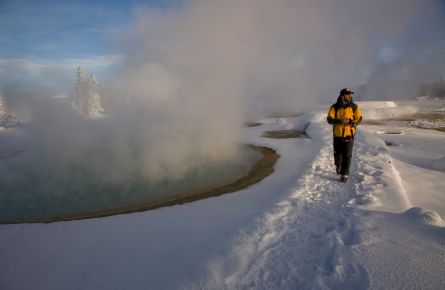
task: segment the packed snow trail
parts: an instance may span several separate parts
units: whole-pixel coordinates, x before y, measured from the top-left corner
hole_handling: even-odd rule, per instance
[[[229,275],[225,282],[230,288],[275,289],[297,289],[336,288],[345,287],[351,289],[363,289],[367,287],[367,275],[361,266],[355,262],[349,247],[359,242],[352,216],[353,208],[346,206],[352,197],[353,188],[352,183],[346,184],[339,183],[336,176],[332,172],[331,160],[332,152],[330,146],[325,146],[321,151],[319,157],[312,164],[301,182],[302,186],[287,200],[280,203],[275,211],[267,214],[264,221],[254,235],[247,238],[235,252],[239,259],[241,270]]]
[[[404,209],[409,205],[402,194],[398,194],[404,190],[397,184],[388,184],[383,181],[396,175],[386,153],[385,145],[366,134],[360,134],[356,137],[350,180],[345,184],[339,182],[339,176],[335,174],[330,128],[324,124],[324,114],[318,114],[307,130],[313,140],[322,144],[320,151],[299,180],[297,188],[293,189],[288,196],[258,220],[253,231],[246,230],[235,243],[233,250],[226,258],[216,259],[209,264],[210,273],[206,283],[212,287],[235,289],[366,289],[370,286],[367,272],[354,255],[353,248],[361,243],[359,228],[355,225],[359,219],[356,213],[356,205],[378,203],[376,196],[383,194],[380,186],[385,186],[385,191],[391,193],[395,203]],[[371,188],[380,192],[370,192]]]

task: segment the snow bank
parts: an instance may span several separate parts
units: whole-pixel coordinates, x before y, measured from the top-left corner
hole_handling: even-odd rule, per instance
[[[428,129],[441,128],[445,128],[445,119],[432,120],[418,119],[419,120],[410,121],[409,124],[414,127],[424,128]]]
[[[362,102],[357,102],[361,110],[364,120],[370,120],[385,119],[398,118],[403,116],[415,114],[419,111],[419,107],[407,105],[405,106],[400,106],[392,101],[364,101]]]
[[[383,140],[376,135],[363,130],[359,129],[354,147],[357,160],[352,163],[353,169],[356,161],[357,167],[358,182],[356,185],[356,198],[353,203],[382,211],[395,212],[399,212],[411,207],[398,172],[394,166],[393,160],[389,154],[388,148]]]
[[[393,108],[398,107],[396,103],[393,101],[358,101],[360,102],[355,102],[363,109],[374,109],[389,108]]]
[[[403,213],[404,216],[411,218],[415,221],[430,225],[439,226],[445,226],[445,223],[437,212],[419,207],[412,207]]]

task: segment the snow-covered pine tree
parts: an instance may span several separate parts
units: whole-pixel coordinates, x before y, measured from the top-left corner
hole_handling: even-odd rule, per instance
[[[79,113],[85,117],[96,117],[101,116],[104,110],[101,104],[101,97],[99,91],[99,85],[97,80],[94,75],[88,76],[86,72],[79,66],[77,72],[74,97],[71,104]]]
[[[6,104],[3,97],[0,94],[0,127],[5,127],[9,125],[16,125],[20,124],[19,120],[11,113],[8,112],[6,106]]]
[[[99,91],[99,84],[94,74],[92,74],[89,79],[89,110],[90,114],[99,115],[97,114],[101,114],[105,111],[104,110],[101,104],[101,97]]]

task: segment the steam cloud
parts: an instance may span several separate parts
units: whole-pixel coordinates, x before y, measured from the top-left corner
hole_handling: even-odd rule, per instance
[[[428,56],[426,50],[438,44],[438,40],[419,46],[418,40],[430,37],[445,37],[435,26],[440,26],[440,13],[444,8],[442,2],[437,0],[417,1],[413,0],[403,1],[350,1],[328,1],[288,0],[268,1],[246,0],[211,1],[193,0],[185,2],[184,7],[175,11],[150,10],[139,7],[135,9],[136,19],[133,26],[124,34],[123,48],[126,58],[122,73],[127,84],[122,87],[128,91],[136,83],[141,91],[133,90],[134,95],[149,93],[178,102],[186,98],[193,106],[207,102],[225,110],[218,111],[249,119],[270,111],[303,110],[323,100],[335,97],[340,88],[347,86],[356,87],[369,82],[368,91],[371,97],[390,94],[391,84],[374,82],[375,76],[385,74],[398,74],[401,79],[404,72],[398,73],[396,67],[409,68],[410,74],[404,84],[395,82],[393,87],[402,87],[416,79],[428,79],[439,76],[437,67],[445,65],[440,55]],[[390,63],[382,61],[379,55],[382,47],[389,46],[395,43],[405,45],[405,50]],[[435,29],[436,35],[430,35]]]
[[[40,154],[26,161],[24,167],[31,171],[44,165],[46,174],[55,184],[61,175],[73,175],[67,168],[88,167],[86,176],[106,181],[123,182],[139,174],[151,178],[180,178],[191,168],[200,166],[203,162],[225,160],[237,155],[243,122],[271,112],[284,111],[302,111],[315,105],[320,101],[334,100],[340,88],[357,86],[366,82],[372,69],[379,70],[378,52],[381,47],[406,36],[415,18],[433,19],[441,1],[429,0],[374,0],[313,1],[307,0],[228,0],[222,1],[190,0],[177,9],[163,10],[135,7],[135,22],[119,36],[124,59],[113,67],[112,77],[102,80],[105,112],[110,116],[102,120],[85,120],[76,115],[62,102],[33,100],[29,145]],[[14,89],[2,93],[7,97],[13,97]],[[12,168],[1,168],[3,174]],[[24,177],[26,173],[17,173],[18,176]]]

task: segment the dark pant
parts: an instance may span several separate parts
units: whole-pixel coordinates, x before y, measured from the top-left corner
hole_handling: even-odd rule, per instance
[[[353,138],[334,137],[333,145],[334,147],[334,160],[336,168],[340,169],[340,175],[348,175],[352,157],[352,152],[353,148],[354,140]]]

